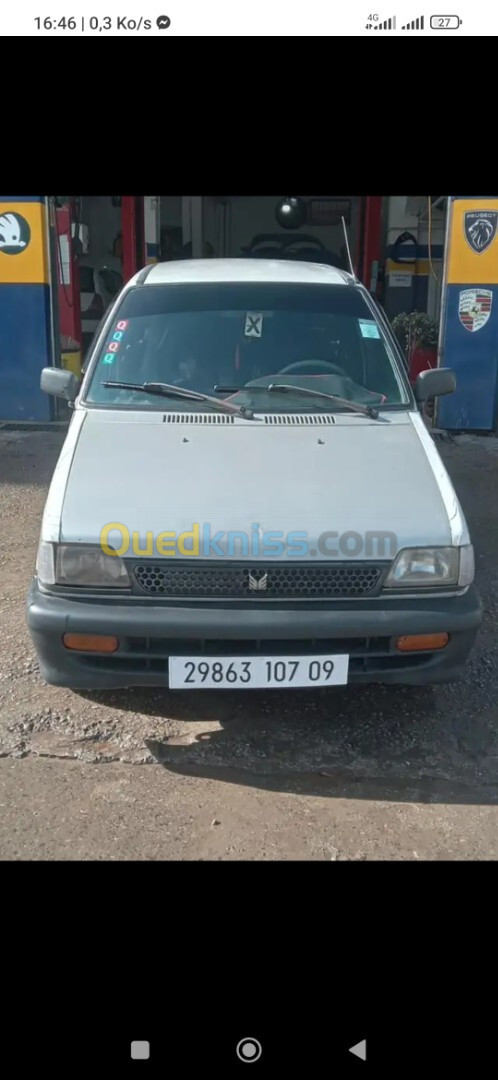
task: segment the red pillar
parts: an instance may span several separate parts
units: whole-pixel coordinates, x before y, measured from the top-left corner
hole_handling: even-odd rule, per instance
[[[378,268],[381,256],[381,250],[382,208],[383,196],[366,195],[363,255],[362,264],[360,270],[361,279],[368,290],[375,294],[377,290]]]
[[[143,218],[143,196],[128,196],[122,195],[121,210],[123,253],[123,278],[126,283],[135,273],[145,265],[144,231]]]

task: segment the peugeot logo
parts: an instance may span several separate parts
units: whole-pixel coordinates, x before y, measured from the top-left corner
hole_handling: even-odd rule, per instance
[[[249,590],[254,591],[260,592],[266,590],[268,586],[268,573],[263,574],[261,577],[258,577],[249,570],[248,584]]]

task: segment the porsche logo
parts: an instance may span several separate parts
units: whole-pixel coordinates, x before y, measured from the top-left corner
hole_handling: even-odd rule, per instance
[[[466,330],[473,332],[479,331],[488,321],[491,315],[493,294],[491,290],[480,288],[462,290],[459,295],[459,307],[458,312],[460,321]]]

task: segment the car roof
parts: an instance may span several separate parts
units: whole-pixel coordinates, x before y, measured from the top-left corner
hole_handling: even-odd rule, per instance
[[[156,285],[178,283],[203,283],[216,282],[237,283],[241,282],[256,283],[270,282],[275,283],[326,284],[340,285],[357,284],[354,278],[346,272],[323,264],[302,262],[298,260],[235,258],[227,259],[205,259],[201,260],[189,259],[155,264],[134,276],[128,284]]]

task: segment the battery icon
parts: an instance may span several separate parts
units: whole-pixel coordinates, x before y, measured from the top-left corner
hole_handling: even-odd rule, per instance
[[[446,29],[458,29],[462,24],[462,19],[455,15],[430,15],[430,27],[437,30]]]

